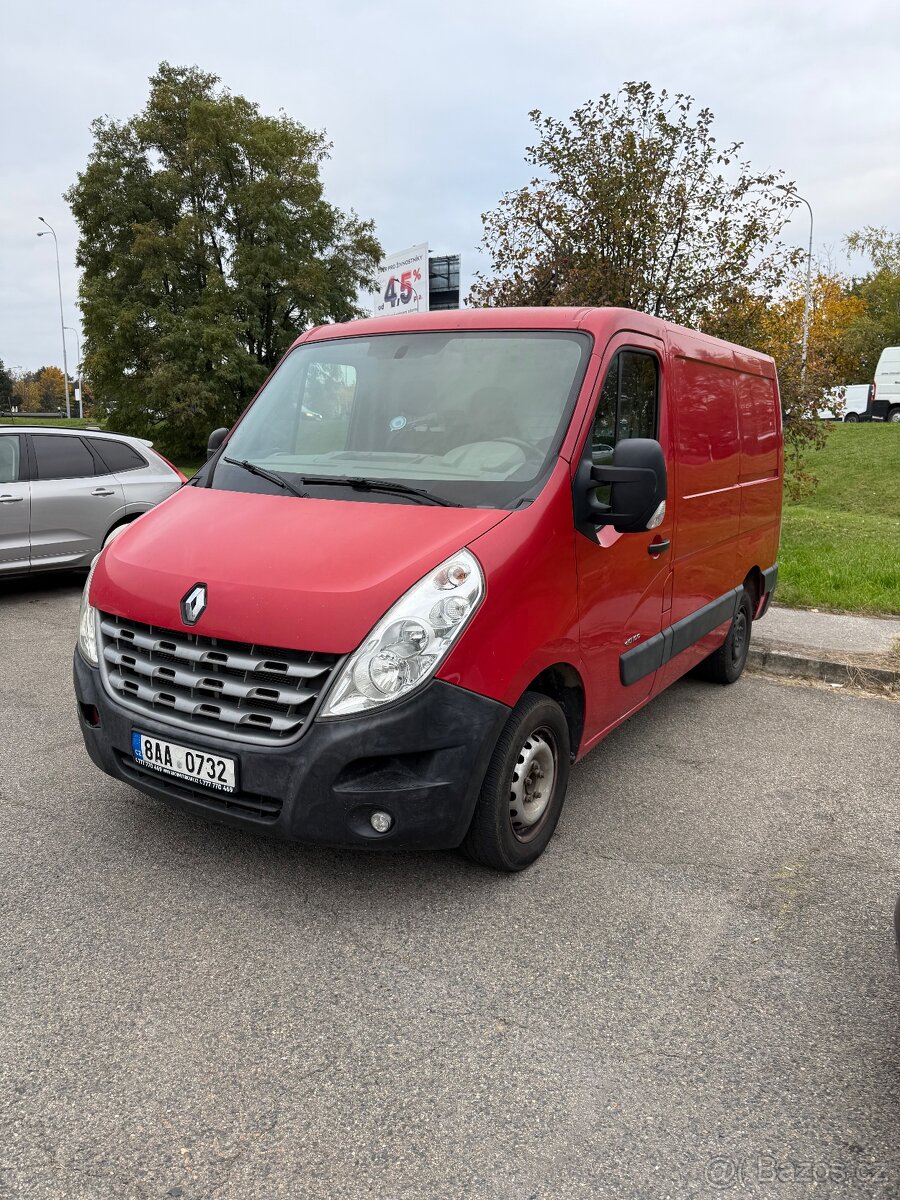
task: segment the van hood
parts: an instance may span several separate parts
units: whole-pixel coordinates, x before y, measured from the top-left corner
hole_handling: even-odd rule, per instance
[[[341,654],[354,650],[389,607],[425,573],[508,516],[508,510],[451,508],[428,505],[299,498],[208,489],[187,486],[139,519],[112,542],[97,562],[90,587],[90,602],[101,611],[170,630],[190,629],[201,635],[280,648]],[[182,621],[181,601],[198,582],[207,585],[207,607],[193,627]]]

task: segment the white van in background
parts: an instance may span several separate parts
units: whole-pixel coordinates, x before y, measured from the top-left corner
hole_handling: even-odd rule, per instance
[[[872,405],[872,414],[874,418],[900,424],[900,346],[885,347],[880,356],[874,377],[875,393]]]
[[[823,406],[818,413],[820,419],[841,419],[845,422],[852,423],[871,420],[869,406],[875,390],[872,384],[858,384],[834,388],[824,393],[822,397]],[[844,395],[842,404],[840,397],[842,391]]]

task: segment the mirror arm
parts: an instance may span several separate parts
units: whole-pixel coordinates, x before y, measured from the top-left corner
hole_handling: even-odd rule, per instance
[[[595,484],[622,482],[638,482],[648,478],[655,483],[657,477],[655,470],[648,468],[639,468],[617,467],[611,466],[592,466],[590,470],[590,479]]]

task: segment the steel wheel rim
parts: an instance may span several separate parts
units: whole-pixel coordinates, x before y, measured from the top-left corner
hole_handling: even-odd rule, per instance
[[[540,830],[546,818],[554,791],[557,774],[557,742],[551,730],[542,726],[531,732],[524,740],[519,750],[510,783],[509,816],[512,831],[517,839],[524,842],[532,840]]]
[[[748,629],[746,613],[740,608],[734,619],[732,635],[732,662],[736,665],[741,662],[746,649]]]

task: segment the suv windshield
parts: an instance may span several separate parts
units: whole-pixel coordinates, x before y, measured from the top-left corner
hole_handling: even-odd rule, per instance
[[[428,502],[426,497],[384,489],[366,490],[347,484],[343,494],[336,479],[392,481],[465,506],[507,506],[529,493],[545,474],[561,442],[591,352],[588,335],[564,332],[466,332],[397,333],[314,342],[299,346],[286,357],[228,441],[225,455],[218,460],[211,486],[233,490],[294,491],[335,498]],[[283,490],[261,473],[279,476],[292,487]],[[331,486],[321,477],[336,477]],[[247,465],[263,470],[252,474]]]

